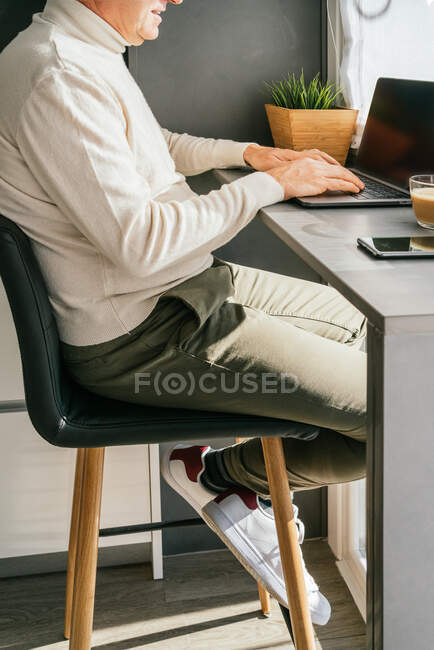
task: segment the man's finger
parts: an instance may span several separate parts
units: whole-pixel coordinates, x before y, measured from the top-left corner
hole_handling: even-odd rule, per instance
[[[315,160],[322,162],[327,162],[320,153],[317,154],[315,153],[305,156]]]
[[[364,189],[364,183],[353,173],[349,170],[341,166],[330,165],[326,173],[327,177],[332,178],[339,178],[347,181],[356,185],[360,189]]]
[[[358,186],[351,182],[339,179],[334,179],[332,178],[327,180],[327,186],[328,190],[333,191],[340,191],[354,193],[359,193],[360,190]]]
[[[320,154],[323,159],[327,162],[334,165],[341,166],[341,164],[331,156],[325,152],[322,152],[321,150]]]
[[[273,152],[275,157],[283,162],[289,162],[293,160],[293,153],[291,150],[287,149],[282,149],[276,148],[274,152]]]

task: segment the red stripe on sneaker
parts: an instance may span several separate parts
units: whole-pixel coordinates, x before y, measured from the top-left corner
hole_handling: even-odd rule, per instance
[[[191,446],[191,447],[175,449],[170,456],[170,461],[177,460],[181,460],[184,464],[186,473],[189,479],[194,482],[198,482],[198,476],[203,468],[202,453],[209,447],[205,446]]]
[[[238,495],[249,509],[254,510],[258,508],[257,499],[256,493],[246,488],[230,488],[225,492],[217,496],[214,500],[217,504],[221,502],[230,495],[234,494]]]

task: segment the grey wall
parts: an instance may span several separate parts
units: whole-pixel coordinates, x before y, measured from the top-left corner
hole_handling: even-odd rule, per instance
[[[0,0],[0,51],[21,31],[25,29],[30,23],[33,14],[42,10],[45,5],[45,0]]]
[[[314,75],[324,67],[321,51],[322,41],[321,0],[199,0],[185,0],[181,6],[168,5],[157,40],[145,43],[139,48],[129,48],[130,67],[161,125],[171,130],[200,136],[229,138],[241,141],[256,141],[265,145],[273,145],[265,115],[264,104],[268,100],[263,93],[263,81],[279,78],[294,70],[297,74],[303,67],[307,76]],[[258,220],[254,221],[226,246],[215,253],[222,258],[243,264],[313,280],[319,279],[299,260]],[[219,541],[205,526],[164,531],[164,552],[168,554],[222,547]],[[325,533],[325,490],[298,493],[296,499],[307,527],[307,536],[319,536]],[[163,517],[169,519],[196,516],[193,510],[163,482],[162,487]],[[191,186],[201,195],[217,187],[210,173],[188,179]],[[232,443],[234,439],[228,438],[226,444]],[[208,440],[204,431],[204,442]]]
[[[138,80],[153,110],[162,125],[171,130],[184,131],[196,135],[258,141],[263,144],[272,144],[271,138],[265,116],[264,103],[269,100],[263,93],[263,81],[280,78],[290,72],[299,72],[303,67],[307,76],[316,74],[321,68],[321,0],[195,0],[185,0],[181,6],[168,5],[160,29],[160,36],[156,41],[146,42],[139,48]]]

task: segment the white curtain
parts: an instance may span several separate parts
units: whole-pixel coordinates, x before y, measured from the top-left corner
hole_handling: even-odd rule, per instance
[[[381,77],[388,77],[434,81],[434,0],[339,0],[344,33],[344,46],[341,70],[341,82],[346,94],[347,105],[360,110],[358,130],[352,146],[357,146],[365,123],[377,79]]]

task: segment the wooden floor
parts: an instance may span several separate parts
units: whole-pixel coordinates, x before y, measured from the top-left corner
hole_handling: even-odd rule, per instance
[[[146,565],[134,565],[102,569],[98,571],[93,643],[92,647],[101,650],[125,650],[140,648],[151,650],[277,650],[293,648],[278,606],[272,600],[272,617],[266,620],[260,613],[255,583],[228,550],[172,557],[165,560],[165,580],[152,582],[150,567]],[[66,649],[68,644],[62,637],[65,573],[0,579],[0,648],[27,650],[37,648]],[[303,543],[304,558],[308,567],[332,605],[332,618],[327,626],[315,628],[318,636],[317,648],[325,650],[361,650],[365,648],[365,626],[335,566],[334,559],[325,541],[312,541]]]

